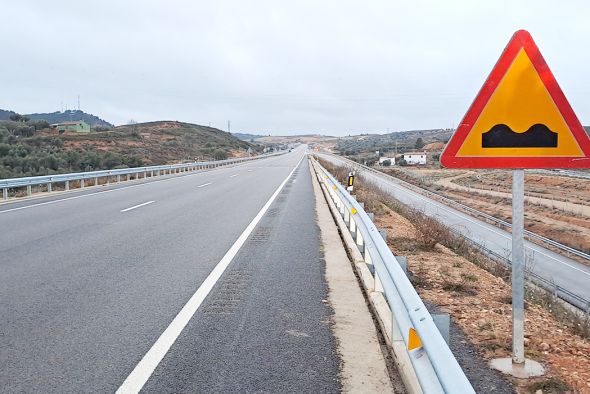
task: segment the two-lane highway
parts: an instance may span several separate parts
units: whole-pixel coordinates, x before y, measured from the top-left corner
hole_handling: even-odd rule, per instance
[[[377,174],[371,171],[363,170],[360,166],[361,170],[358,175],[384,190],[403,203],[423,211],[425,214],[435,217],[456,231],[474,242],[503,257],[510,258],[511,250],[511,233],[431,199],[408,188],[383,174]],[[571,259],[529,241],[525,241],[526,261],[528,269],[549,281],[585,299],[590,301],[590,267],[581,264]],[[334,155],[319,154],[319,156],[338,165],[354,165],[349,161]],[[577,305],[585,309],[588,305]]]
[[[290,198],[298,198],[290,204],[306,208],[290,214],[314,220],[311,194],[290,197],[283,191],[309,187],[309,175],[296,168],[308,166],[304,157],[305,147],[300,147],[291,153],[242,165],[105,190],[86,191],[1,205],[0,275],[0,392],[114,392],[125,382],[123,389],[133,392],[142,387],[183,330],[178,324],[188,324],[196,310],[185,309],[197,300],[200,305],[244,243],[272,239],[272,232],[256,225],[267,216],[279,215],[272,205]],[[333,340],[327,324],[315,327],[323,346],[302,347],[313,351],[317,372],[310,371],[300,389],[316,386],[337,388],[338,361],[334,353]],[[319,323],[328,319],[328,311],[321,301],[325,294],[321,275],[311,277],[303,271],[298,274],[308,279],[314,298],[302,297],[291,318],[295,321],[311,313]],[[190,388],[174,387],[161,379],[151,385],[155,391],[198,390],[200,365],[182,356],[182,368],[192,368]],[[215,390],[224,391],[243,383],[238,375],[227,379],[217,375]],[[287,246],[273,251],[283,256],[281,261],[290,262],[301,253],[300,245]],[[264,333],[250,329],[252,346],[264,346]],[[289,361],[298,369],[309,354],[302,350]],[[281,231],[301,233],[315,227],[307,222]],[[265,390],[264,381],[248,382],[251,390]],[[310,249],[319,251],[318,237],[311,232]],[[232,357],[218,349],[217,359],[221,364]],[[235,322],[227,330],[239,332],[244,319]],[[258,280],[259,287],[253,290],[260,295],[269,288]],[[192,333],[207,344],[214,337]],[[174,368],[175,360],[167,358],[165,368]],[[284,389],[279,380],[273,380],[273,388]],[[259,267],[241,276],[255,276]],[[219,324],[218,320],[209,319],[206,324]],[[239,278],[227,286],[239,286]],[[294,302],[284,294],[282,302]],[[297,391],[297,382],[288,382]],[[294,332],[298,333],[297,324],[292,324]],[[223,317],[223,311],[214,316]],[[257,321],[257,315],[248,317]]]

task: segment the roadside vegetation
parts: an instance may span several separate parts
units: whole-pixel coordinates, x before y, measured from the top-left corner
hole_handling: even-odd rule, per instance
[[[10,120],[0,121],[0,178],[7,178],[110,169],[174,163],[182,161],[199,160],[219,160],[234,156],[246,156],[248,147],[256,152],[259,148],[218,129],[178,122],[156,122],[116,127],[110,130],[99,129],[88,133],[67,132],[60,134],[49,128],[47,121],[35,121],[15,113]]]
[[[387,241],[394,254],[407,256],[411,280],[422,298],[449,313],[485,358],[509,357],[511,352],[511,305],[510,270],[504,265],[490,259],[463,237],[456,235],[448,226],[410,207],[404,205],[373,185],[365,184],[358,176],[355,182],[355,193],[359,201],[365,202],[365,210],[375,213],[375,222],[378,227],[386,230],[388,234]],[[510,379],[520,393],[533,393],[540,389],[545,393],[590,392],[590,320],[588,314],[582,313],[566,305],[552,293],[531,285],[526,286],[526,307],[525,342],[527,357],[540,361],[548,367],[548,374],[541,378],[529,380]],[[343,182],[349,169],[333,166],[322,160],[323,165]]]

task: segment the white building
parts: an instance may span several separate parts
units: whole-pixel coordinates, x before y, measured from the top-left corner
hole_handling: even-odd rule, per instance
[[[427,156],[425,152],[410,152],[402,155],[402,157],[406,162],[409,165],[425,165],[426,163],[426,158]]]
[[[394,157],[388,158],[390,157],[380,157],[379,160],[379,164],[382,165],[384,161],[390,161],[390,165],[395,165],[395,159]]]

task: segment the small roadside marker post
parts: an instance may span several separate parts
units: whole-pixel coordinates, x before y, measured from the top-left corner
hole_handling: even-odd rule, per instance
[[[528,31],[520,30],[514,34],[474,101],[440,156],[441,165],[448,168],[479,168],[512,169],[512,248],[511,252],[512,274],[512,357],[492,360],[492,367],[521,378],[543,375],[544,369],[539,363],[525,358],[524,349],[524,272],[525,268],[524,237],[524,169],[577,168],[590,168],[590,140]]]
[[[354,179],[355,173],[354,171],[350,172],[349,172],[348,176],[347,189],[348,191],[352,192],[353,190]]]

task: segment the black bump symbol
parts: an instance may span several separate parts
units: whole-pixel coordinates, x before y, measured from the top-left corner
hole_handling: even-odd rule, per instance
[[[508,126],[504,124],[498,124],[482,135],[482,148],[556,148],[558,143],[558,134],[552,131],[543,124],[536,124],[532,126],[524,133],[516,133]]]

